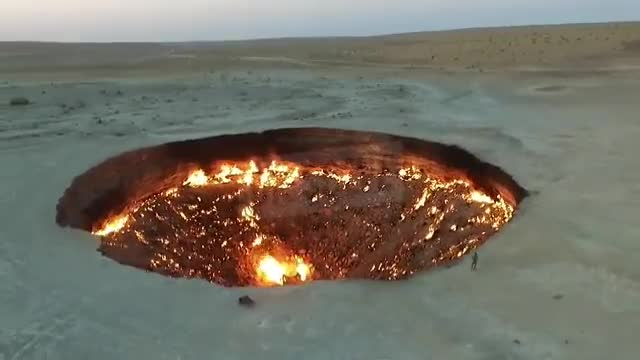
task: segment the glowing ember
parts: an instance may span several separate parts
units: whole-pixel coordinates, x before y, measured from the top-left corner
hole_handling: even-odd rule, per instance
[[[99,167],[70,190],[59,210],[59,221],[91,221],[85,226],[101,237],[99,251],[119,262],[174,277],[199,278],[227,286],[267,286],[296,284],[321,279],[365,278],[387,280],[405,279],[416,272],[454,261],[473,251],[512,219],[517,204],[526,193],[508,175],[462,151],[443,146],[371,134],[355,142],[360,147],[338,146],[341,132],[326,132],[325,147],[314,153],[307,154],[316,144],[283,135],[255,152],[235,155],[227,136],[213,153],[231,153],[230,157],[245,161],[223,161],[207,154],[206,148],[192,143],[149,153],[166,155],[170,161],[147,161],[142,165],[156,169],[147,176],[114,178],[114,184],[95,186],[96,181],[113,179],[102,175]],[[86,197],[91,201],[74,206],[84,187],[110,190]],[[287,149],[284,144],[290,144],[290,155],[283,160],[266,155]],[[118,174],[117,161],[103,165],[109,174]],[[406,153],[398,154],[394,140],[406,145]],[[259,136],[250,135],[244,146],[254,146]],[[136,164],[143,155],[122,155]],[[186,165],[201,164],[202,168],[184,171]],[[452,151],[451,164],[447,163],[447,151]],[[359,137],[350,133],[349,142]]]

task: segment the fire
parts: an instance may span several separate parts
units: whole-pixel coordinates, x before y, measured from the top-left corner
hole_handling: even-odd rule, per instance
[[[207,176],[204,172],[204,171],[200,169],[191,173],[187,179],[182,185],[186,185],[194,187],[202,186],[206,185],[209,181],[209,180]]]
[[[178,190],[178,188],[174,188],[176,187],[172,188],[171,188],[165,191],[164,194],[165,196],[170,197],[177,196]]]
[[[249,167],[244,173],[241,178],[240,183],[244,184],[245,185],[251,185],[253,182],[253,175],[259,172],[259,168],[257,166],[254,161],[250,161],[249,166]]]
[[[242,175],[244,172],[239,168],[234,165],[222,165],[219,173],[215,175],[215,179],[221,183],[230,183],[232,180],[228,178],[230,177],[228,176],[235,176]]]
[[[199,168],[188,174],[183,181],[153,195],[122,214],[106,221],[94,235],[109,236],[108,240],[119,246],[127,241],[141,242],[157,251],[150,263],[152,268],[168,273],[191,277],[204,277],[211,281],[224,280],[220,275],[232,258],[250,266],[237,267],[243,284],[269,286],[305,282],[313,279],[340,278],[366,258],[368,253],[345,252],[350,258],[331,259],[331,268],[320,258],[312,256],[316,268],[297,255],[310,250],[287,242],[289,234],[276,225],[288,219],[265,212],[264,202],[273,194],[302,202],[308,201],[308,206],[330,210],[315,213],[309,223],[323,218],[324,223],[305,230],[325,232],[336,235],[335,228],[344,230],[350,222],[333,222],[334,213],[349,219],[354,218],[368,227],[368,232],[358,239],[361,248],[373,253],[382,241],[394,241],[395,227],[424,226],[413,240],[407,240],[402,255],[372,265],[369,277],[395,279],[407,276],[420,267],[404,260],[413,248],[418,253],[428,242],[430,246],[448,246],[429,262],[435,264],[463,256],[511,219],[515,209],[499,195],[492,197],[477,189],[469,181],[458,179],[443,179],[432,176],[423,169],[412,166],[366,174],[356,174],[344,169],[331,168],[303,167],[297,164],[273,161],[256,163],[252,160],[242,163],[220,163],[212,173]],[[400,218],[400,223],[370,222],[365,208],[348,211],[354,204],[347,202],[351,196],[369,196],[379,207],[385,200],[388,212]],[[402,203],[386,194],[383,187],[398,183],[393,178],[403,180],[412,196]],[[313,193],[302,197],[298,181],[305,178],[321,184],[329,184],[328,189],[312,188]],[[453,224],[444,218],[454,220],[458,210],[468,212],[468,221]],[[229,183],[230,192],[222,195],[207,188]],[[445,243],[457,237],[466,237],[457,243]],[[179,241],[186,236],[194,241]]]
[[[266,167],[261,170],[254,161],[250,161],[244,170],[241,166],[233,164],[224,164],[220,166],[220,171],[210,178],[202,169],[194,170],[182,184],[186,186],[197,187],[212,184],[220,184],[235,183],[248,186],[256,185],[262,188],[276,187],[281,188],[288,188],[296,181],[301,178],[299,167],[273,161]]]
[[[260,246],[264,240],[262,235],[257,235],[252,244],[252,247]]]
[[[306,281],[311,271],[310,267],[300,258],[296,258],[296,272],[302,281]]]
[[[295,257],[295,262],[288,262],[282,263],[270,255],[264,255],[257,266],[257,274],[258,278],[267,283],[272,284],[284,285],[286,278],[292,278],[297,276],[302,281],[306,281],[309,277],[311,270],[310,266],[304,262],[303,258]]]
[[[333,179],[338,182],[345,184],[347,184],[352,180],[352,176],[349,173],[340,175],[330,172],[328,172],[324,170],[316,170],[311,172],[312,175],[321,176],[327,177]]]
[[[274,161],[272,161],[268,168],[264,169],[260,177],[260,181],[259,186],[262,188],[269,187],[289,188],[296,180],[300,178],[298,167],[290,167],[285,164],[280,164]]]
[[[267,255],[260,262],[257,269],[258,273],[258,277],[263,279],[269,282],[278,284],[283,285],[284,281],[285,269],[276,259],[271,256]]]
[[[469,198],[470,200],[475,202],[487,204],[493,204],[495,201],[490,197],[483,193],[476,190],[474,190],[470,193]]]
[[[100,236],[105,236],[114,233],[118,232],[123,229],[129,220],[129,216],[126,215],[117,217],[111,219],[103,225],[101,229],[93,232],[93,234]]]
[[[410,180],[408,179],[418,180],[423,177],[419,169],[414,166],[411,166],[407,168],[403,168],[398,171],[398,175],[404,180]]]

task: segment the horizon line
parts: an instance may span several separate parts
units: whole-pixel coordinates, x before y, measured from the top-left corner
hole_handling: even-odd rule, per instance
[[[122,41],[118,40],[112,41],[57,41],[35,40],[0,40],[0,44],[17,43],[42,44],[116,44],[182,44],[205,43],[229,43],[252,42],[287,40],[318,40],[341,39],[361,39],[427,33],[436,33],[466,31],[483,30],[514,29],[532,27],[560,27],[560,26],[603,25],[640,24],[640,20],[632,21],[616,21],[604,22],[600,21],[572,23],[546,23],[514,25],[484,26],[477,26],[445,29],[425,30],[391,33],[377,33],[366,35],[337,35],[331,36],[327,35],[307,36],[260,37],[222,40],[189,40],[169,41],[165,40],[147,41]]]

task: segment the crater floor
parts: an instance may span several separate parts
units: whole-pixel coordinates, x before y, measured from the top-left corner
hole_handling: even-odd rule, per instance
[[[102,162],[75,178],[58,203],[57,223],[89,230],[101,237],[100,251],[118,262],[174,277],[200,278],[228,286],[264,286],[294,284],[307,281],[358,278],[393,280],[405,279],[419,271],[458,260],[478,247],[508,222],[527,192],[502,170],[481,160],[459,147],[378,133],[319,128],[293,128],[175,142],[125,153]],[[250,158],[239,164],[230,164],[219,157]],[[260,159],[266,153],[285,160]],[[206,167],[193,169],[194,163]],[[223,150],[230,146],[238,150]]]

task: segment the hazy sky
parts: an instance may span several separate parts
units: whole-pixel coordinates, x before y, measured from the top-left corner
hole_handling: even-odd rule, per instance
[[[216,40],[273,37],[308,36],[362,35],[483,26],[516,25],[527,24],[640,20],[640,0],[0,0],[0,40],[87,41],[157,41]]]

